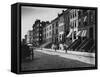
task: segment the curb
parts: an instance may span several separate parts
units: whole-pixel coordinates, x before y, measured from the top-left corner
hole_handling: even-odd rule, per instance
[[[75,55],[83,56],[87,57],[91,57],[95,58],[95,53],[82,52],[78,51],[71,51],[67,50],[67,53]],[[65,50],[56,50],[58,52],[65,53],[66,53]],[[55,52],[55,50],[49,49],[42,48],[44,49],[42,50],[49,50],[53,52],[54,50]]]
[[[82,56],[91,57],[95,58],[95,53],[82,52],[76,51],[67,51],[67,53],[78,55]]]

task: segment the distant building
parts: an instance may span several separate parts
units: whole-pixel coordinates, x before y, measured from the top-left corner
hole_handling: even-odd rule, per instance
[[[45,28],[46,24],[43,28],[43,43],[47,42],[46,41],[46,26]]]
[[[27,45],[27,35],[23,36],[25,37],[25,42]]]
[[[21,40],[22,45],[25,44],[26,44],[26,40],[24,39]]]
[[[26,43],[28,44],[32,44],[33,42],[33,31],[31,30],[30,29],[27,33],[26,37],[25,35]]]
[[[42,42],[42,36],[43,38],[42,33],[43,29],[42,31],[42,25],[40,20],[36,20],[34,24],[33,25],[33,44],[37,46],[41,44]]]
[[[46,24],[50,23],[47,21],[46,22],[44,21],[36,20],[34,24],[33,25],[33,44],[37,46],[38,46],[45,42],[46,38]]]

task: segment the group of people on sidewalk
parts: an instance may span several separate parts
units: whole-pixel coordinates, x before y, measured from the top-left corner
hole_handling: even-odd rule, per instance
[[[61,50],[65,50],[67,53],[67,48],[69,47],[65,44],[52,44],[52,47],[50,47],[56,51],[57,49]]]

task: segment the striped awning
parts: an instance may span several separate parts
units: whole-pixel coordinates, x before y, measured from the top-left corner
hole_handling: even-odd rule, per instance
[[[78,31],[76,35],[78,36],[85,37],[87,32],[87,30],[81,30],[83,31]]]
[[[76,35],[79,36],[81,36],[82,31],[78,31]]]
[[[87,30],[83,30],[82,35],[80,36],[85,37],[86,36]]]
[[[86,21],[87,17],[86,15],[84,18],[84,23]]]
[[[70,37],[73,31],[74,30],[70,28],[70,31],[68,35],[67,34],[67,38]]]

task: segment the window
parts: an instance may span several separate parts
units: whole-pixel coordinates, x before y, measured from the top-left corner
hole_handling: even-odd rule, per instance
[[[54,34],[54,30],[53,29],[52,34]]]
[[[48,34],[47,32],[47,36],[48,38]]]
[[[45,34],[45,30],[44,28],[44,32]]]
[[[37,24],[37,27],[39,27],[39,24]]]
[[[74,22],[75,24],[75,28],[76,26],[76,21]]]
[[[73,28],[74,26],[74,24],[75,20],[73,23]]]
[[[54,25],[53,23],[53,27],[54,29]]]
[[[76,10],[74,13],[74,17],[76,17]]]
[[[87,22],[84,22],[84,26],[87,26]]]
[[[57,35],[58,31],[56,28],[56,33]]]
[[[72,26],[72,22],[70,22],[71,27]]]
[[[74,17],[74,12],[73,14],[73,19]]]
[[[40,26],[41,28],[41,23]]]
[[[74,33],[74,39],[76,39],[76,30]]]
[[[70,17],[72,18],[72,14]]]
[[[61,35],[60,33],[60,37],[61,39]]]
[[[71,22],[71,26],[73,27],[73,22]]]
[[[51,27],[50,25],[50,29],[51,31]]]
[[[50,37],[51,35],[51,30],[49,33]]]
[[[58,22],[56,22],[56,27],[58,27]]]
[[[38,41],[40,39],[37,38],[36,40]]]
[[[81,26],[81,21],[79,21],[79,26]]]
[[[39,36],[39,33],[37,33],[37,36]]]
[[[37,31],[39,31],[39,28],[37,28]]]
[[[45,33],[45,37],[46,39],[46,35]]]
[[[81,11],[79,11],[78,13],[79,17],[81,15]]]

